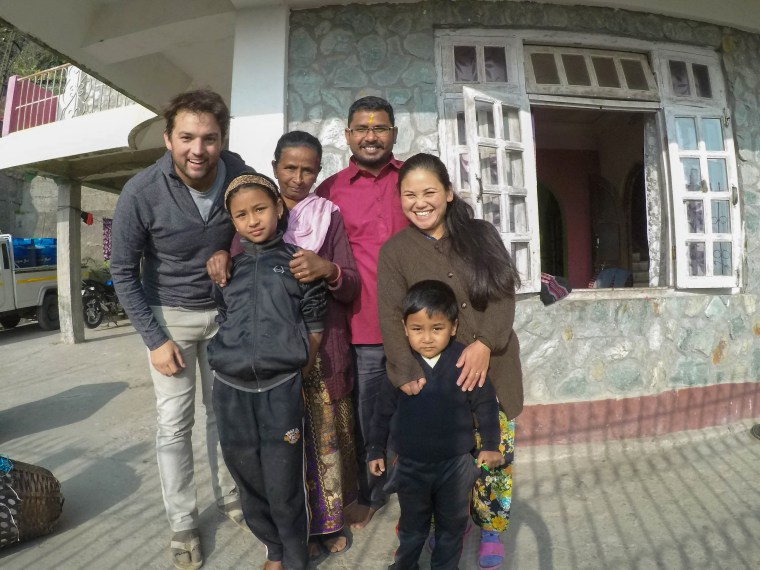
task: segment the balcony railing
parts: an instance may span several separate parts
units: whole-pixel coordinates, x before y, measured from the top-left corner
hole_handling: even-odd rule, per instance
[[[2,131],[2,136],[26,129],[58,121],[135,104],[134,101],[70,64],[60,66],[24,77],[12,76],[9,80]]]

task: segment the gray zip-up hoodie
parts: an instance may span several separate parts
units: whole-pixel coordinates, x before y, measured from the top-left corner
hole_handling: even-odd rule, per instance
[[[150,350],[156,349],[169,340],[150,309],[151,305],[192,309],[202,309],[215,307],[212,297],[212,283],[206,272],[205,262],[216,251],[229,249],[234,230],[223,204],[223,191],[219,193],[206,222],[202,218],[186,186],[175,172],[170,153],[168,150],[156,163],[139,173],[127,182],[117,202],[112,229],[112,244],[111,271],[117,294],[128,316]],[[254,171],[245,164],[239,155],[223,150],[220,158],[227,168],[224,188],[243,171]],[[139,273],[142,262],[142,279]]]

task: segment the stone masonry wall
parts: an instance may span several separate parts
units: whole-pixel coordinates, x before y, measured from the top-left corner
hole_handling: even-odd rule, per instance
[[[722,56],[738,152],[742,210],[748,248],[743,295],[721,295],[652,292],[647,299],[599,299],[579,293],[546,308],[531,294],[518,301],[515,328],[521,339],[527,403],[551,403],[657,394],[670,389],[734,382],[756,381],[760,365],[760,318],[755,310],[760,289],[760,62],[760,36],[707,24],[614,9],[529,3],[436,0],[414,4],[347,5],[292,12],[288,89],[289,126],[315,133],[325,146],[323,178],[345,166],[349,154],[343,135],[349,103],[362,96],[374,94],[387,98],[395,108],[399,130],[396,154],[400,159],[420,151],[438,152],[436,74],[434,59],[434,28],[442,27],[543,29],[627,37],[643,40],[689,44],[717,49]]]

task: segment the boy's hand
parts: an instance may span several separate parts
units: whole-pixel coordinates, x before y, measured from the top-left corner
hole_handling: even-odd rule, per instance
[[[381,476],[385,471],[385,466],[384,459],[377,459],[368,461],[368,468],[371,474],[377,476]]]
[[[504,456],[497,451],[480,451],[477,457],[476,463],[478,467],[484,464],[490,469],[496,468],[500,466],[504,463]]]
[[[409,396],[413,396],[419,394],[422,389],[426,383],[426,381],[424,377],[417,380],[411,381],[399,387],[399,389]]]

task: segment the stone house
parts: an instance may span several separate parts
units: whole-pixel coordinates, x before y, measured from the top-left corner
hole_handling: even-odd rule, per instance
[[[43,40],[149,107],[156,108],[172,93],[193,85],[209,84],[229,98],[234,116],[229,146],[265,172],[276,139],[284,129],[303,129],[316,134],[325,146],[323,177],[343,168],[349,155],[344,138],[347,108],[359,96],[377,94],[393,104],[398,128],[397,156],[402,159],[422,150],[442,156],[459,193],[499,229],[523,276],[515,326],[521,340],[528,408],[520,420],[521,439],[537,443],[646,435],[751,417],[760,399],[760,319],[756,308],[760,284],[760,61],[760,9],[747,0],[721,7],[704,0],[679,8],[652,1],[549,2],[432,0],[423,2],[326,6],[321,2],[209,2],[178,23],[158,13],[156,25],[120,20],[117,5],[100,1],[91,26],[75,43],[46,29],[39,32]],[[228,65],[194,75],[177,46],[161,45],[158,29],[199,29],[202,20],[210,31],[194,55]],[[566,277],[574,289],[570,296],[546,307],[538,299],[542,272]],[[148,80],[134,76],[136,61],[156,63],[143,68],[146,74],[163,73],[163,82],[151,91]],[[16,12],[0,9],[0,16],[29,31],[34,25]],[[74,12],[85,10],[73,2],[61,2]],[[165,71],[174,63],[184,77]]]

